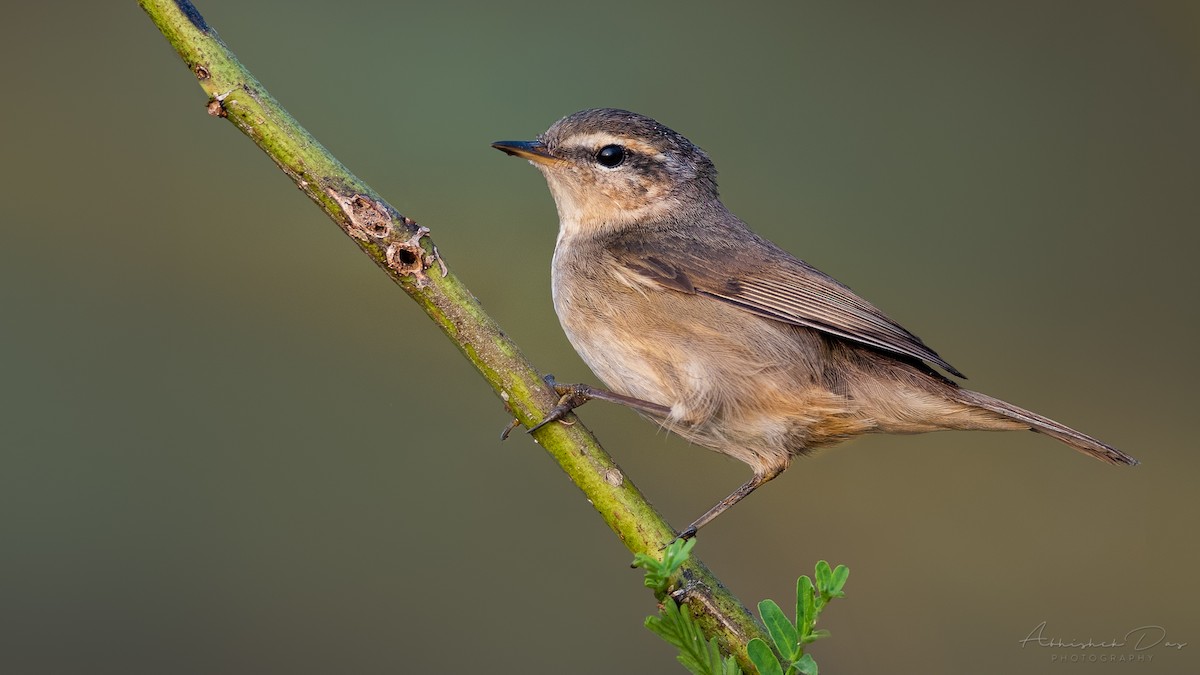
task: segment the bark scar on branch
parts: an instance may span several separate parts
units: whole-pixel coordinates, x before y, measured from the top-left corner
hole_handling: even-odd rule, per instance
[[[335,200],[347,218],[340,224],[348,235],[361,241],[372,243],[384,248],[387,266],[402,275],[412,277],[419,287],[427,286],[429,279],[425,272],[437,261],[444,277],[447,270],[435,247],[430,245],[432,252],[427,252],[421,243],[421,239],[430,233],[429,229],[396,212],[385,203],[362,194],[344,194],[332,188],[327,188],[325,193]]]

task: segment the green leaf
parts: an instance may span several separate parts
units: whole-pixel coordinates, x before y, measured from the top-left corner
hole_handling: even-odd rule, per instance
[[[633,562],[631,563],[634,568],[639,567],[647,570],[648,571],[660,569],[661,564],[658,560],[646,553],[636,553]]]
[[[817,614],[815,596],[815,591],[812,581],[806,574],[798,578],[797,589],[797,626],[802,636],[807,635],[815,622]]]
[[[765,641],[759,638],[754,638],[748,643],[747,648],[748,657],[757,669],[760,675],[783,675],[783,670],[777,658]]]
[[[669,597],[663,600],[661,615],[646,617],[645,626],[666,641],[679,649],[677,660],[694,675],[722,675],[728,672],[726,663],[728,659],[723,657],[715,638],[706,641],[703,632],[692,616],[689,607],[679,605]]]
[[[632,564],[635,567],[640,567],[646,570],[643,582],[645,586],[652,589],[658,594],[665,592],[671,575],[665,568],[662,562],[647,554],[637,553]]]
[[[670,579],[689,558],[691,549],[695,546],[695,540],[675,540],[663,551],[662,561],[648,554],[642,553],[635,554],[632,566],[646,569],[646,574],[643,582],[646,587],[653,589],[659,594],[665,592],[669,584]]]
[[[663,614],[647,616],[644,622],[645,627],[661,637],[663,640],[676,647],[681,646],[681,641],[677,635],[677,627],[671,622],[664,618],[665,610]]]
[[[818,629],[801,639],[801,643],[807,644],[817,640],[829,637],[832,634],[826,629]]]
[[[802,675],[818,675],[818,667],[815,661],[811,655],[805,654],[800,660],[793,664],[790,669],[794,669],[798,673]]]
[[[666,590],[658,588],[663,578],[661,572],[661,563],[657,560],[649,555],[644,553],[637,553],[631,565],[636,568],[642,568],[646,571],[643,582],[646,587],[657,590]]]
[[[758,606],[760,615],[778,650],[785,660],[790,662],[796,659],[800,654],[799,637],[796,626],[789,620],[775,601],[767,599],[760,602]]]
[[[832,587],[833,574],[829,564],[824,560],[819,560],[815,567],[815,573],[816,589],[822,594],[826,594]]]
[[[663,602],[661,611],[659,615],[646,617],[645,626],[673,646],[682,648],[686,643],[684,635],[686,628],[680,615],[679,608],[672,599],[668,598]]]
[[[686,562],[690,555],[690,552],[695,545],[697,540],[693,539],[682,540],[676,539],[665,549],[663,559],[663,565],[669,574],[673,574]]]
[[[663,596],[660,615],[646,618],[644,626],[678,649],[677,660],[694,675],[743,675],[735,659],[722,655],[716,638],[707,639],[686,605],[680,605],[672,598]],[[662,595],[668,587],[670,579],[687,560],[695,544],[694,540],[676,540],[665,549],[661,561],[647,554],[636,554],[633,566],[645,568],[646,572],[644,584]]]
[[[843,590],[849,575],[849,568],[844,565],[838,565],[832,574],[832,579],[829,596],[834,597],[845,597]]]

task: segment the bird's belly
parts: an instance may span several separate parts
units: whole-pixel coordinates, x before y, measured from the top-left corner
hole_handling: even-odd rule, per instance
[[[789,389],[803,385],[793,355],[796,345],[791,337],[779,335],[774,350],[763,345],[772,335],[770,327],[753,325],[760,320],[741,312],[729,312],[718,302],[694,296],[625,294],[614,293],[599,307],[582,302],[558,303],[558,315],[568,339],[592,371],[612,391],[671,408],[667,424],[674,429],[726,423],[730,414],[763,407],[780,386]]]
[[[648,416],[656,419],[662,426],[692,442],[741,460],[760,473],[785,467],[791,457],[869,431],[874,424],[861,416],[854,402],[816,382],[808,381],[797,369],[764,370],[749,363],[739,363],[735,355],[713,353],[712,345],[693,343],[684,338],[652,344],[642,340],[623,339],[606,326],[595,326],[583,332],[566,328],[567,335],[582,358],[610,390],[671,408],[668,417]]]

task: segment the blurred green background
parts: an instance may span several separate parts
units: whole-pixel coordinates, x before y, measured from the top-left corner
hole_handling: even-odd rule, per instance
[[[561,334],[549,300],[548,268],[557,221],[538,172],[487,147],[491,140],[532,137],[559,117],[585,107],[617,105],[656,117],[708,150],[718,165],[726,203],[760,232],[871,298],[971,376],[970,384],[1093,433],[1144,460],[1136,470],[1110,468],[1035,434],[947,434],[865,438],[805,460],[704,531],[697,552],[747,604],[769,596],[787,606],[796,578],[821,557],[852,567],[848,596],[822,618],[834,636],[811,650],[826,673],[1180,673],[1200,671],[1197,520],[1197,227],[1200,223],[1200,10],[1194,2],[838,3],[432,3],[199,1],[198,7],[247,66],[338,157],[409,216],[430,227],[444,257],[539,367],[567,381],[592,379]],[[2,673],[681,672],[671,651],[641,626],[654,606],[626,552],[550,459],[526,437],[497,442],[507,418],[500,403],[432,323],[239,132],[205,114],[202,90],[133,1],[23,4],[9,8],[0,31],[4,140],[0,305],[0,665]],[[748,477],[743,465],[665,436],[631,412],[594,402],[581,413],[627,472],[676,526],[687,522]],[[1045,620],[1047,638],[1106,641],[1148,624],[1186,648],[1058,650],[1019,643]]]

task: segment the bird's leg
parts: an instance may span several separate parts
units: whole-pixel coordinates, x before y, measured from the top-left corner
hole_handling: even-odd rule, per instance
[[[665,417],[670,414],[670,407],[603,390],[584,384],[558,384],[552,375],[547,375],[542,379],[561,396],[559,402],[542,421],[529,429],[527,433],[532,433],[552,422],[561,420],[574,409],[593,399],[598,399],[620,404],[648,414]]]
[[[721,514],[746,497],[759,487],[780,474],[787,465],[769,469],[762,473],[757,473],[749,480],[728,496],[716,504],[682,531],[677,538],[685,540],[696,536],[698,530]]]

